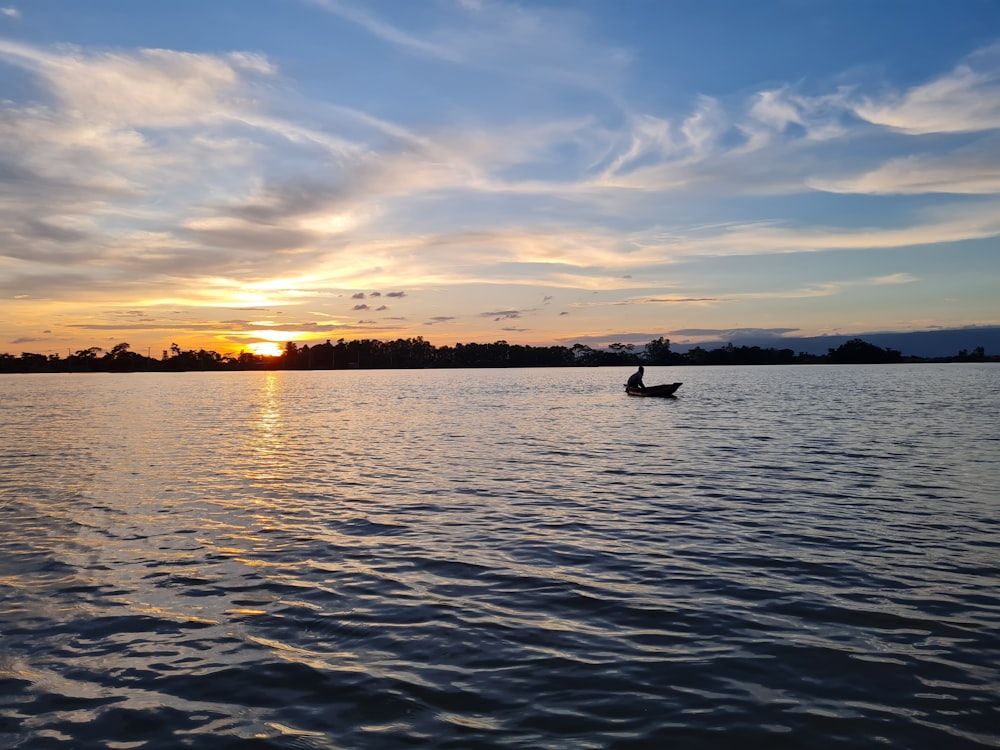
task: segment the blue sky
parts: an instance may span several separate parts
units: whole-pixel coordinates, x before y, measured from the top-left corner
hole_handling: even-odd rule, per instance
[[[742,330],[782,337],[1000,325],[1000,4],[992,0],[769,0],[765,2],[661,0],[519,2],[480,0],[204,0],[163,3],[120,0],[0,2],[0,351],[65,352],[123,342],[158,353],[173,343],[228,352],[331,339],[422,337],[437,345],[500,340],[529,344],[723,340]]]

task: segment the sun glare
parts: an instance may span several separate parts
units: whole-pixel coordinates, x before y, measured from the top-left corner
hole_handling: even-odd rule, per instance
[[[278,356],[282,354],[282,347],[274,342],[265,341],[248,344],[248,348],[255,354],[265,356]]]

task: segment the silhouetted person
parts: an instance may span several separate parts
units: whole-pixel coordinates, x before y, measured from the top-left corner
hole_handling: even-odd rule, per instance
[[[631,375],[627,382],[627,387],[631,388],[644,389],[643,376],[644,370],[643,366],[639,366],[637,372]]]

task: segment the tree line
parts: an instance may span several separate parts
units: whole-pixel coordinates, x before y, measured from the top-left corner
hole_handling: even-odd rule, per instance
[[[184,351],[175,343],[158,359],[133,351],[128,343],[120,343],[107,350],[94,346],[65,356],[24,352],[19,356],[0,353],[0,372],[15,373],[48,372],[128,372],[143,371],[166,372],[193,371],[393,369],[416,368],[533,367],[651,365],[875,364],[909,361],[998,361],[998,356],[987,357],[982,347],[960,351],[956,356],[930,360],[904,356],[897,350],[881,348],[856,337],[820,356],[786,349],[728,345],[708,350],[697,346],[684,353],[672,351],[669,340],[660,336],[641,347],[617,342],[602,350],[585,345],[536,347],[499,341],[486,344],[473,343],[436,347],[420,337],[385,341],[365,339],[299,345],[289,341],[280,356],[266,356],[244,351],[234,356],[203,349]]]

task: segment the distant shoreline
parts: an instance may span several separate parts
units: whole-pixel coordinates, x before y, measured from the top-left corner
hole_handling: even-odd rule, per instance
[[[987,354],[983,346],[945,357],[911,357],[891,348],[884,348],[855,337],[821,355],[785,349],[727,345],[710,350],[695,346],[682,353],[671,350],[669,340],[659,337],[638,350],[633,344],[613,344],[607,349],[595,349],[585,345],[537,347],[499,342],[436,347],[419,337],[385,342],[367,339],[300,346],[288,341],[281,356],[266,356],[243,352],[235,357],[204,349],[183,351],[175,345],[159,359],[133,352],[128,343],[120,343],[107,352],[95,346],[64,357],[23,352],[20,356],[0,353],[0,373],[143,372],[424,369],[574,367],[768,365],[1000,362],[1000,354]]]

